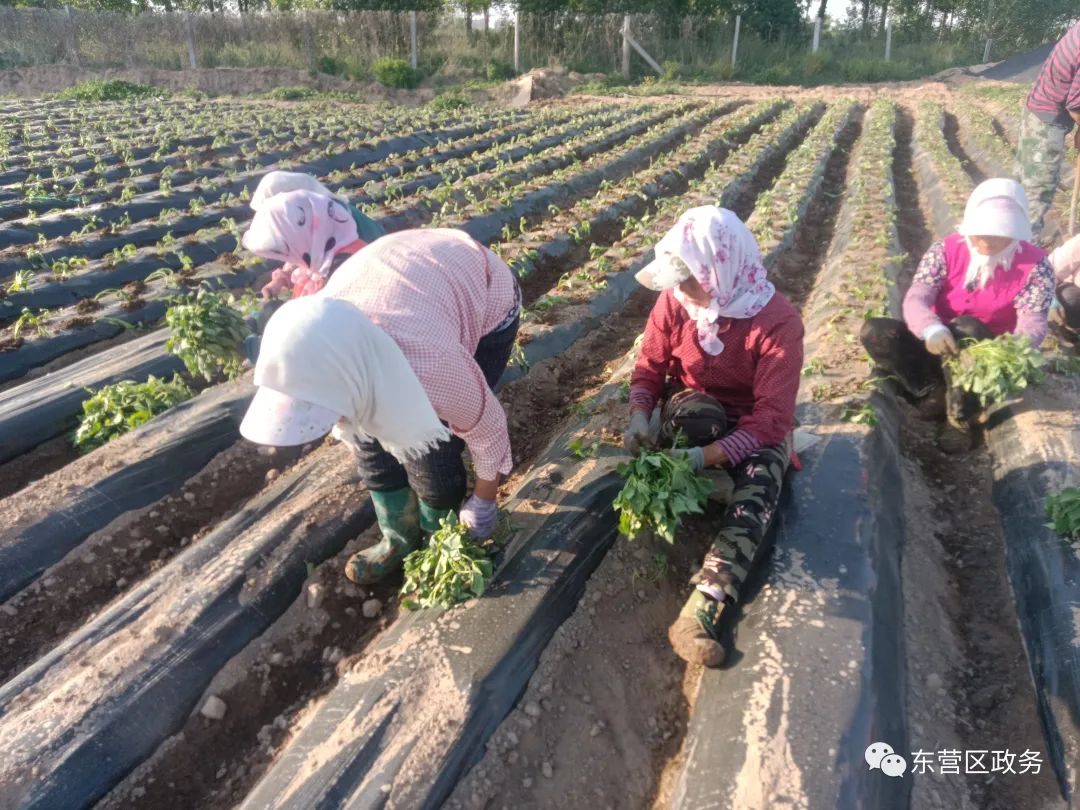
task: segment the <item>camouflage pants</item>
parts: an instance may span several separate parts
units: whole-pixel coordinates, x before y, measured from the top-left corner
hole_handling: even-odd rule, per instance
[[[782,446],[760,447],[729,470],[734,483],[733,495],[711,547],[705,558],[700,576],[702,581],[724,591],[732,602],[737,601],[742,587],[753,566],[761,555],[763,541],[776,510],[792,450],[789,439]],[[716,440],[727,432],[727,419],[722,405],[712,397],[699,392],[681,391],[665,403],[661,412],[662,424],[661,438],[669,443],[677,432],[682,432],[690,446],[702,446]]]
[[[1044,122],[1025,107],[1022,116],[1019,146],[1015,171],[1028,196],[1029,210],[1033,231],[1037,237],[1042,228],[1044,218],[1050,207],[1058,187],[1065,155],[1065,144],[1066,130],[1056,125]]]

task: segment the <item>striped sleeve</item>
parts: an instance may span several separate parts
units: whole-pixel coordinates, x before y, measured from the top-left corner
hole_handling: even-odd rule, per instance
[[[1065,110],[1080,110],[1080,22],[1061,39],[1045,62],[1028,96],[1027,107],[1043,119],[1071,127],[1071,120]]]
[[[762,445],[760,440],[747,430],[737,429],[715,443],[720,446],[732,466],[736,465]]]

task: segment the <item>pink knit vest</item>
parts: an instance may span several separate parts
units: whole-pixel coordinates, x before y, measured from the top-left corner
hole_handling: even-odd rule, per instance
[[[945,323],[964,315],[975,317],[989,328],[995,336],[1012,332],[1016,328],[1017,316],[1014,301],[1024,287],[1034,269],[1047,256],[1042,249],[1027,242],[1021,242],[1021,247],[1008,270],[998,269],[984,287],[970,291],[964,287],[964,279],[969,265],[970,253],[963,235],[954,233],[944,239],[944,251],[948,275],[933,306],[935,314]]]

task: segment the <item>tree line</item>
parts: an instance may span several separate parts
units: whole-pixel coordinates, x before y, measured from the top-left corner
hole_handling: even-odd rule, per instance
[[[61,7],[129,13],[152,11],[183,11],[207,13],[252,13],[268,11],[316,10],[463,11],[487,16],[496,6],[526,13],[548,15],[573,14],[650,13],[675,21],[686,16],[730,18],[741,14],[743,29],[769,40],[805,33],[815,16],[825,21],[827,0],[521,0],[498,4],[487,0],[0,0],[0,6]],[[865,38],[882,36],[887,22],[891,22],[894,30],[914,39],[992,38],[1000,48],[1017,49],[1057,39],[1078,16],[1076,0],[850,0],[845,18],[828,22],[830,28],[850,36]]]

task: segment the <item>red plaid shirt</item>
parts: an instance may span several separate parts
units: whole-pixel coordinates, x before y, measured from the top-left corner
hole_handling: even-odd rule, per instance
[[[736,464],[758,447],[781,445],[793,427],[796,396],[799,387],[803,357],[803,326],[800,316],[787,299],[777,293],[755,318],[723,320],[718,335],[725,347],[721,355],[707,355],[699,346],[696,325],[670,290],[663,292],[652,309],[631,381],[630,408],[651,412],[670,383],[676,388],[689,388],[711,395],[723,405],[729,417],[737,420],[736,429],[718,442],[732,464]]]
[[[500,258],[462,232],[448,229],[424,229],[397,232],[380,238],[355,254],[330,277],[323,294],[353,303],[396,342],[414,370],[437,415],[468,445],[477,478],[491,480],[511,470],[511,451],[505,414],[473,357],[480,339],[503,325],[519,306],[515,275]]]

